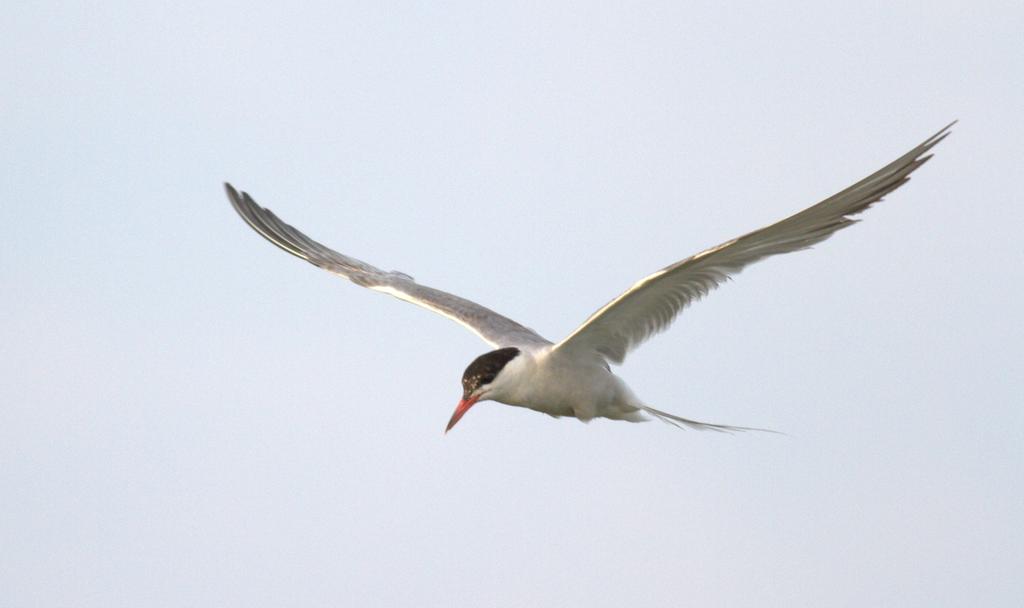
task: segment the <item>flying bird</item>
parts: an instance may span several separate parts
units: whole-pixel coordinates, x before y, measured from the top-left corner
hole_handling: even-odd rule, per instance
[[[629,352],[655,334],[665,330],[685,307],[701,298],[747,266],[770,256],[806,249],[860,220],[851,219],[908,181],[910,175],[931,157],[930,150],[949,134],[954,122],[885,167],[838,193],[783,220],[728,241],[670,265],[645,277],[592,314],[586,321],[561,341],[553,343],[529,328],[470,300],[421,284],[405,273],[380,269],[326,247],[278,218],[275,214],[226,182],[225,189],[234,209],[257,232],[282,250],[357,284],[427,308],[466,326],[494,349],[475,358],[462,373],[462,396],[445,429],[445,434],[478,402],[490,400],[530,409],[556,417],[573,416],[585,422],[598,417],[635,422],[656,418],[677,426],[726,432],[763,429],[699,422],[656,409],[642,402],[608,364],[621,364]]]

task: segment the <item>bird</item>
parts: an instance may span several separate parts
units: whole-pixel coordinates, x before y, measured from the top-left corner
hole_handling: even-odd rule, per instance
[[[444,430],[446,435],[476,403],[490,401],[526,408],[555,417],[574,417],[585,422],[598,418],[636,422],[655,419],[683,428],[728,432],[768,429],[696,421],[657,409],[640,400],[610,366],[622,364],[628,353],[656,334],[667,329],[679,313],[748,266],[767,257],[807,249],[861,220],[853,218],[907,182],[912,173],[932,157],[930,150],[949,135],[956,120],[892,162],[845,189],[785,219],[724,242],[658,270],[640,280],[600,308],[560,342],[553,343],[526,326],[470,300],[416,282],[410,275],[397,271],[386,271],[322,245],[282,220],[228,183],[223,184],[232,207],[251,228],[280,249],[356,284],[429,309],[470,329],[493,349],[471,361],[462,374],[462,394]]]

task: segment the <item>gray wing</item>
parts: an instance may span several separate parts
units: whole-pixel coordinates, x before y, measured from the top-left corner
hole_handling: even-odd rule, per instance
[[[396,271],[386,272],[356,259],[341,254],[311,239],[298,230],[282,221],[270,210],[260,206],[245,192],[239,193],[229,184],[225,183],[225,189],[234,209],[254,230],[279,248],[316,266],[348,279],[358,285],[379,291],[434,311],[463,325],[494,347],[516,346],[535,347],[551,344],[535,332],[487,308],[468,300],[415,282],[410,276]]]
[[[858,221],[849,217],[859,213],[908,181],[909,175],[929,159],[928,151],[947,136],[954,122],[884,168],[831,197],[784,220],[729,241],[671,265],[643,279],[590,316],[583,324],[555,347],[555,351],[577,354],[596,353],[615,363],[621,363],[628,352],[653,335],[666,329],[684,307],[704,296],[748,265],[770,256],[806,249]]]

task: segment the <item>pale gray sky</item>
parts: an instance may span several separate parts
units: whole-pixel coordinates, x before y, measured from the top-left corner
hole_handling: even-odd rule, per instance
[[[802,4],[644,3],[612,8],[583,3],[228,4],[14,3],[0,25],[0,201],[0,365],[0,606],[26,606],[1018,606],[1024,603],[1024,424],[1021,167],[1024,163],[1024,11],[1020,3]],[[460,394],[460,372],[486,345],[447,319],[334,278],[262,242],[230,209],[220,184],[228,179],[310,235],[351,254],[489,305],[555,340],[647,272],[810,205],[886,164],[956,117],[962,122],[910,184],[864,215],[862,223],[812,250],[759,263],[682,315],[673,328],[635,353],[619,371],[647,403],[694,419],[780,429],[789,435],[689,433],[663,425],[560,420],[492,403],[477,406],[446,438],[441,433]]]

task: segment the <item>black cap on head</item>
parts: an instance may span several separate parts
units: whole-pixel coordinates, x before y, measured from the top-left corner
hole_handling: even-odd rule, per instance
[[[507,363],[520,354],[519,348],[507,347],[486,353],[478,357],[466,368],[462,380],[464,399],[480,387],[493,381]]]

